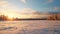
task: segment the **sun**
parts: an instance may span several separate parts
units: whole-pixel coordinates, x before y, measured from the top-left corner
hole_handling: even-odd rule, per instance
[[[16,18],[17,17],[13,14],[9,14],[7,15],[9,20],[10,19]]]
[[[15,18],[15,15],[11,14],[10,15],[9,13],[8,18]]]
[[[8,18],[13,18],[14,16],[9,15]]]
[[[14,20],[15,16],[14,14],[8,14],[7,17],[8,15],[8,20]]]

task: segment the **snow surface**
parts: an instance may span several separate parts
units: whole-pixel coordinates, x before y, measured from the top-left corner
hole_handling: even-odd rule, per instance
[[[60,34],[60,21],[55,21],[43,20],[26,20],[24,21],[0,21],[0,34]]]

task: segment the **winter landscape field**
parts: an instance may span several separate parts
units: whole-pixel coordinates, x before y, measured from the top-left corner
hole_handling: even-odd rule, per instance
[[[56,20],[57,21],[47,20],[24,20],[20,21],[0,21],[0,34],[60,34],[60,21]]]

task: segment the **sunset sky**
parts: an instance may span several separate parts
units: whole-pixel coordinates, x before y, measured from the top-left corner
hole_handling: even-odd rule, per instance
[[[33,17],[33,15],[38,16],[39,16],[39,15],[42,11],[44,15],[44,13],[47,14],[50,12],[60,12],[60,0],[0,0],[0,14],[3,14],[11,18],[12,17],[17,17],[24,18],[28,17],[26,18]],[[42,17],[44,17],[43,15]]]

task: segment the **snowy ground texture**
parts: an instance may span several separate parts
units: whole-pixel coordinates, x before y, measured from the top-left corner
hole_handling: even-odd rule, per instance
[[[60,21],[54,21],[42,20],[26,20],[24,21],[0,21],[0,34],[60,34]]]

